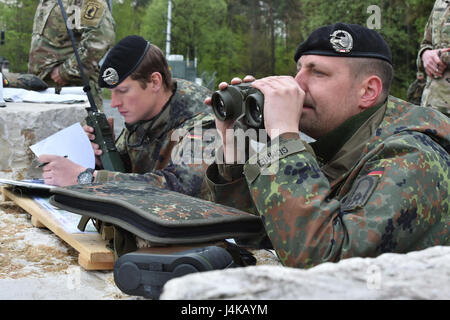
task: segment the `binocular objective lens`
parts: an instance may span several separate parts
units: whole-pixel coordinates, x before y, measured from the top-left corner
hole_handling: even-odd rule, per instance
[[[262,118],[262,110],[261,110],[259,105],[255,103],[252,103],[250,112],[253,119],[257,122],[261,122]]]
[[[263,111],[257,100],[253,97],[249,97],[246,102],[247,102],[248,111],[248,115],[250,116],[254,123],[261,123]]]
[[[226,110],[224,101],[219,97],[217,105],[217,110],[222,117],[226,118],[227,113]]]
[[[227,116],[227,112],[226,108],[225,103],[220,94],[213,94],[212,99],[212,105],[214,110],[216,114],[220,119],[221,120],[225,120],[226,116]]]

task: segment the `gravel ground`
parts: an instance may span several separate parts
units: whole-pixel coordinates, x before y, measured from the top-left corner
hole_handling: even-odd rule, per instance
[[[0,204],[0,300],[16,299],[37,300],[47,299],[56,300],[70,300],[74,299],[87,300],[100,299],[104,300],[129,299],[137,299],[124,294],[115,286],[112,271],[86,271],[77,264],[78,253],[55,235],[49,230],[36,228],[31,225],[30,215],[11,202],[7,201]]]

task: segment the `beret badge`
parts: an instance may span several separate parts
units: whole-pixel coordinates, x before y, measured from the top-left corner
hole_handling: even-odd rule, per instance
[[[348,53],[352,50],[353,46],[353,39],[349,32],[348,32],[344,30],[335,30],[330,36],[330,42],[334,50],[339,53]]]
[[[109,68],[106,69],[103,74],[102,77],[105,82],[106,83],[111,86],[116,84],[119,80],[119,76],[117,72],[114,68],[109,67]]]

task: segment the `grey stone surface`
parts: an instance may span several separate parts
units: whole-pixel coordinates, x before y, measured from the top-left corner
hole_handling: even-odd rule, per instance
[[[52,104],[30,103],[11,103],[7,102],[7,107],[0,109],[0,178],[19,180],[30,177],[36,177],[37,172],[30,170],[32,162],[35,157],[29,146],[77,122],[83,123],[86,116],[86,109],[87,104]]]
[[[255,266],[243,268],[207,272],[199,274],[190,274],[180,278],[173,279],[166,283],[161,298],[169,300],[196,299],[281,299],[285,300],[298,299],[450,299],[450,246],[437,246],[421,251],[413,252],[406,254],[384,254],[376,258],[354,258],[343,260],[337,263],[325,263],[307,270],[302,270],[278,266]]]

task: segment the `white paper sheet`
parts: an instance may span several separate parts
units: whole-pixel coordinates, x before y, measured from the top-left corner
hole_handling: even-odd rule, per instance
[[[16,180],[4,179],[0,178],[0,185],[14,186],[25,187],[29,189],[38,189],[50,190],[52,189],[57,187],[55,186],[45,184],[43,179],[28,179],[17,181]]]
[[[45,208],[47,212],[51,215],[54,220],[58,221],[59,226],[63,228],[66,232],[71,234],[88,233],[97,233],[97,230],[90,219],[87,225],[84,232],[80,231],[77,227],[81,216],[77,214],[64,210],[58,208],[50,204],[48,198],[44,198],[37,196],[32,196],[33,200],[38,203]]]
[[[83,90],[83,87],[79,86],[75,86],[77,87],[62,87],[60,93],[60,95],[65,95],[69,94],[82,95],[86,97],[87,100],[87,96]],[[50,87],[43,91],[40,91],[40,93],[49,94],[55,94],[55,89],[54,87]]]
[[[66,104],[87,102],[88,100],[87,96],[84,92],[80,93],[78,89],[72,89],[62,90],[60,95],[54,93],[54,88],[50,88],[45,91],[38,92],[19,88],[4,88],[3,93],[5,101],[10,102],[18,102],[41,103],[62,103]]]
[[[38,157],[43,154],[48,154],[61,156],[65,156],[72,161],[86,168],[95,168],[95,156],[90,140],[79,123],[76,123],[62,130],[29,147],[36,155]]]

